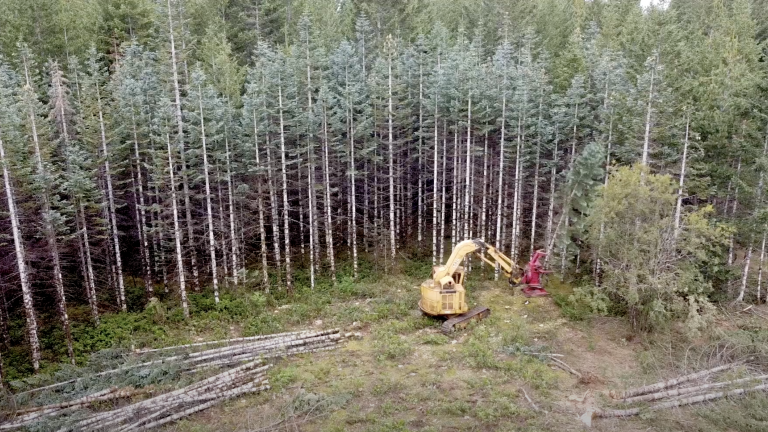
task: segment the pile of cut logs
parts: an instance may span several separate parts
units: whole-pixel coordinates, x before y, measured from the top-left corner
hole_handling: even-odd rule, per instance
[[[0,425],[0,431],[23,428],[43,421],[56,423],[60,431],[114,430],[123,432],[147,430],[174,421],[232,398],[246,394],[259,392],[269,388],[266,372],[271,365],[264,363],[264,359],[335,349],[344,338],[358,336],[359,333],[340,333],[339,329],[323,331],[303,331],[199,343],[157,349],[134,351],[136,356],[152,356],[153,360],[136,363],[96,374],[100,376],[119,373],[136,368],[150,368],[173,362],[181,367],[185,373],[194,373],[212,369],[226,369],[225,371],[176,390],[106,411],[85,410],[98,402],[124,400],[142,394],[150,393],[149,389],[118,388],[112,387],[75,400],[51,405],[28,407],[16,410],[8,421]],[[79,378],[31,390],[23,393],[50,391],[68,385],[77,385]]]
[[[588,411],[581,418],[587,425],[591,425],[591,420],[596,417],[602,418],[635,416],[643,412],[677,407],[699,403],[732,396],[738,396],[753,392],[768,390],[768,385],[765,380],[768,379],[768,375],[763,374],[736,379],[695,385],[689,384],[719,372],[730,370],[743,363],[730,363],[706,370],[682,376],[669,380],[620,392],[610,392],[609,396],[625,404],[635,404],[645,402],[653,402],[653,404],[642,407]]]

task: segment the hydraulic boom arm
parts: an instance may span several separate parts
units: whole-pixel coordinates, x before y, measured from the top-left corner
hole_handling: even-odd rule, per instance
[[[519,283],[520,279],[520,269],[512,260],[497,249],[479,239],[461,241],[457,244],[444,266],[437,267],[433,276],[434,280],[439,281],[453,274],[467,255],[475,253],[485,262],[493,267],[497,265],[512,282]]]

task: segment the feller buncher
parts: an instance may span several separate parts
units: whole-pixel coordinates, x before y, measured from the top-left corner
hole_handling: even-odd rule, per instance
[[[523,283],[522,292],[527,297],[539,297],[549,295],[541,286],[540,276],[546,272],[540,260],[546,255],[542,250],[537,251],[523,270],[508,257],[492,246],[479,239],[461,241],[455,246],[450,256],[444,265],[433,266],[432,277],[421,284],[421,298],[418,305],[424,314],[436,317],[447,318],[440,329],[446,334],[467,326],[469,322],[482,320],[490,314],[490,309],[482,305],[469,310],[466,300],[466,291],[464,287],[465,269],[460,265],[467,256],[474,253],[484,262],[501,270],[513,286]]]

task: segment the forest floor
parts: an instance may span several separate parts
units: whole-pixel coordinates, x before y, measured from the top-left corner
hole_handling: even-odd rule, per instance
[[[594,317],[579,321],[568,321],[552,298],[527,299],[503,282],[483,281],[478,277],[469,282],[470,303],[491,307],[492,316],[448,338],[439,332],[439,321],[422,316],[417,307],[419,277],[402,275],[366,285],[363,297],[330,303],[308,324],[324,328],[340,326],[364,333],[361,339],[351,340],[337,350],[281,360],[270,372],[271,391],[232,401],[167,427],[165,431],[511,431],[575,431],[587,429],[578,418],[590,407],[607,407],[609,403],[602,392],[642,385],[703,368],[711,358],[711,346],[722,346],[722,335],[762,329],[766,326],[760,317],[723,314],[715,325],[718,330],[695,341],[683,341],[673,330],[651,336],[632,337],[626,319],[615,317]],[[768,396],[758,395],[663,411],[626,419],[595,419],[591,429],[598,431],[717,431],[768,430]],[[585,376],[580,380],[546,362],[545,358],[519,354],[522,349],[562,354],[565,362]],[[275,318],[306,306],[288,303],[270,311]],[[552,283],[550,291],[563,296],[569,288]],[[231,336],[239,335],[237,326],[229,326]]]

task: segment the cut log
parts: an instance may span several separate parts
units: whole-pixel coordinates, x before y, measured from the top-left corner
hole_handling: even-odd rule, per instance
[[[735,362],[710,369],[694,373],[669,380],[633,389],[628,390],[622,393],[610,392],[610,396],[615,399],[627,399],[634,396],[655,392],[687,382],[701,378],[720,371],[726,370],[742,363],[743,362]]]
[[[660,403],[647,408],[648,411],[652,411],[694,404],[730,396],[739,396],[751,392],[768,390],[768,384],[762,384],[751,388],[744,388],[727,391],[705,394],[677,400]],[[634,409],[614,410],[597,410],[591,415],[594,417],[608,418],[615,417],[627,417],[640,414],[643,410],[640,408],[632,408]]]
[[[760,375],[762,376],[744,378],[730,381],[707,384],[693,387],[689,387],[669,390],[661,392],[637,396],[625,399],[621,402],[629,403],[653,401],[671,397],[675,397],[700,392],[707,390],[729,386],[746,382],[768,379],[768,375]]]

